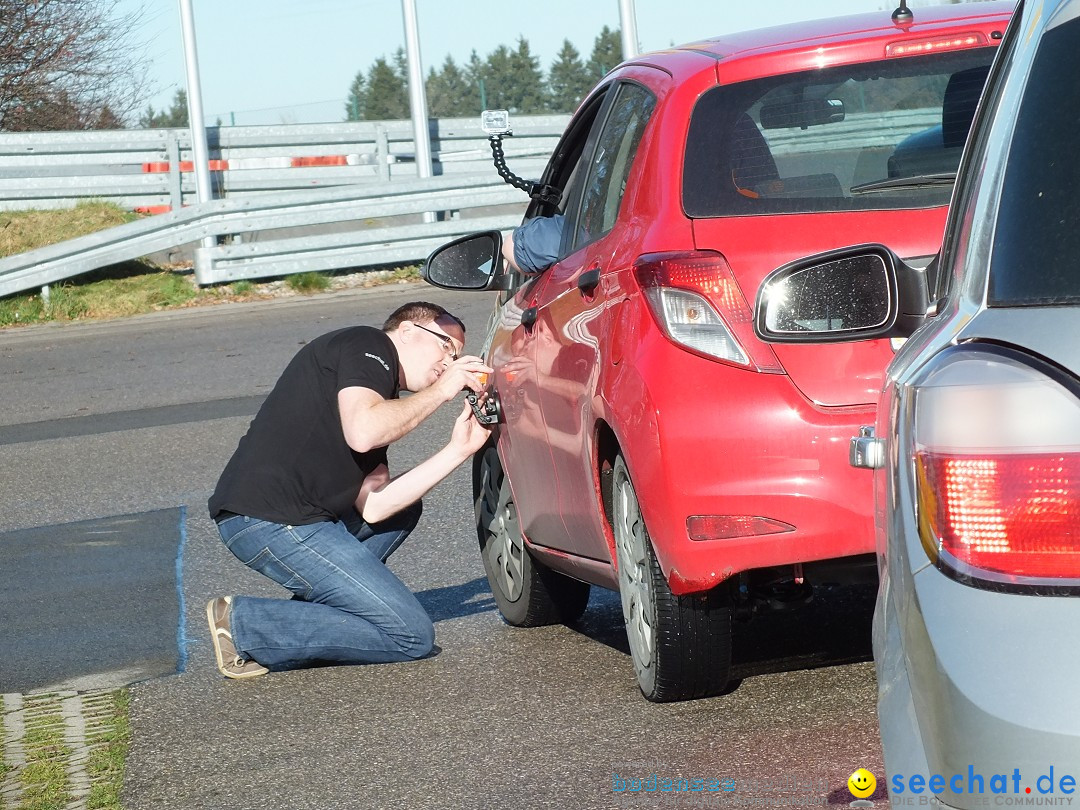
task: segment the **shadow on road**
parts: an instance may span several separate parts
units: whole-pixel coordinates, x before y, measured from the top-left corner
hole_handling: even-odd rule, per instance
[[[814,587],[814,599],[806,604],[775,611],[757,610],[750,621],[735,621],[733,628],[733,678],[738,678],[872,660],[871,626],[876,590],[875,584]],[[629,656],[619,595],[615,592],[593,587],[587,612],[571,629]]]
[[[733,679],[872,660],[871,627],[877,585],[815,586],[813,599],[805,604],[780,610],[760,609],[747,621],[735,621],[733,627]],[[486,578],[478,577],[465,583],[418,592],[417,597],[434,622],[494,611],[496,607]],[[593,586],[586,612],[570,629],[623,654],[629,656],[619,593]]]
[[[495,603],[486,579],[481,576],[468,582],[452,586],[427,589],[416,593],[417,598],[434,622],[480,614],[495,610]]]

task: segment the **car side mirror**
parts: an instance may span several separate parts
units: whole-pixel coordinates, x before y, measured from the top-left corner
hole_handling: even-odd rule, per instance
[[[755,333],[766,342],[812,344],[910,336],[925,319],[928,303],[925,270],[909,266],[884,245],[867,244],[824,253],[802,259],[773,271],[763,282],[758,293],[755,317]]]
[[[448,289],[465,290],[479,290],[500,289],[499,281],[507,277],[500,272],[502,241],[501,233],[497,231],[486,231],[459,238],[440,247],[430,254],[422,271],[423,278],[432,285]]]

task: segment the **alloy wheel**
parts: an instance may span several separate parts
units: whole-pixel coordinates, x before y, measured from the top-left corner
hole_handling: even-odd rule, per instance
[[[637,497],[625,466],[620,458],[615,470],[614,491],[614,533],[619,569],[619,585],[628,640],[635,668],[640,676],[652,667],[655,657],[655,627],[656,607],[648,556],[648,540]]]
[[[489,538],[484,549],[491,570],[494,574],[494,582],[510,602],[517,601],[522,593],[524,581],[524,549],[516,509],[508,482],[505,478],[496,448],[492,447],[486,451],[483,459],[481,475],[482,496],[480,506],[482,512],[480,520]]]

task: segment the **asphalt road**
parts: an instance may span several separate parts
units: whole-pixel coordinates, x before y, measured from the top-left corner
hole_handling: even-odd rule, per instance
[[[744,680],[729,695],[688,703],[655,706],[642,699],[633,678],[616,595],[596,590],[579,626],[520,630],[500,622],[476,550],[467,473],[463,467],[428,496],[420,528],[391,559],[391,566],[418,594],[436,622],[438,655],[417,663],[280,672],[248,682],[226,681],[215,670],[203,612],[206,599],[222,593],[284,594],[246,569],[224,549],[205,510],[205,500],[258,404],[298,346],[322,332],[358,322],[377,323],[398,304],[416,297],[439,301],[464,318],[476,348],[491,305],[488,294],[453,294],[412,285],[249,305],[232,304],[149,315],[118,322],[36,327],[0,333],[0,454],[5,482],[0,493],[0,532],[180,507],[187,510],[182,589],[186,609],[185,672],[135,684],[132,707],[134,735],[123,796],[125,808],[552,808],[848,805],[847,776],[861,766],[883,776],[868,639],[871,594],[866,588],[823,593],[799,614],[772,614],[737,630],[734,656]],[[390,450],[391,468],[411,466],[445,441],[458,407],[448,407]],[[698,793],[631,792],[632,778],[735,779],[733,792]]]

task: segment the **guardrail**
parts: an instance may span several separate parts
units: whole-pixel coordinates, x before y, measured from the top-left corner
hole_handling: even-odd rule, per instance
[[[160,129],[45,133],[0,133],[0,210],[69,207],[86,198],[110,200],[125,208],[156,213],[177,209],[196,200],[189,129]],[[247,127],[209,127],[207,132],[214,197],[239,198],[296,190],[356,184],[376,185],[411,180],[416,177],[411,123],[407,120]],[[429,124],[435,176],[484,173],[490,170],[491,150],[476,118],[432,119]],[[505,142],[505,152],[516,174],[537,178],[570,117],[563,115],[546,116],[519,116],[514,119],[515,136]]]
[[[206,245],[194,250],[196,279],[199,284],[419,260],[444,240],[474,230],[511,228],[519,222],[527,200],[521,192],[502,183],[489,166],[491,148],[473,119],[432,120],[433,151],[441,177],[416,180],[409,122],[373,122],[297,126],[211,128],[211,166],[221,200],[184,207],[194,194],[186,130],[0,134],[0,208],[60,207],[87,197],[111,199],[127,207],[166,213],[0,261],[0,296],[48,285],[114,263],[206,239],[272,231],[253,241]],[[567,121],[567,116],[530,116],[515,120],[516,136],[503,147],[516,174],[538,177]],[[858,114],[814,133],[815,139],[838,138],[844,149],[895,146],[897,119]],[[766,132],[772,150],[778,158],[807,148],[806,133]],[[430,211],[450,212],[450,219],[435,223],[365,224],[364,220],[415,216]],[[915,132],[940,122],[935,114],[913,109],[903,127]],[[506,213],[461,219],[456,212],[502,205],[514,206]],[[315,233],[311,228],[348,222],[354,226],[338,233]]]
[[[774,156],[780,156],[808,150],[820,151],[832,143],[845,150],[895,147],[900,139],[897,133],[904,132],[913,134],[942,123],[940,109],[917,108],[900,112],[878,113],[850,113],[843,121],[815,127],[807,131],[791,130],[765,130],[763,134]]]
[[[325,270],[419,260],[444,241],[475,230],[511,228],[519,223],[527,201],[525,195],[494,177],[481,181],[468,174],[375,186],[354,184],[341,187],[215,201],[140,220],[0,260],[0,297],[45,286],[95,269],[210,237],[356,221],[357,227],[342,233],[285,235],[271,241],[201,247],[195,252],[196,280],[201,284],[281,275],[306,270]],[[512,206],[506,213],[478,218],[456,218],[420,226],[409,223],[394,227],[360,227],[365,220],[438,211],[456,212],[488,206]]]

